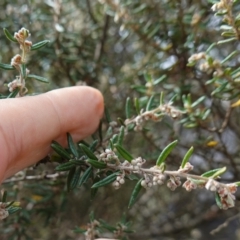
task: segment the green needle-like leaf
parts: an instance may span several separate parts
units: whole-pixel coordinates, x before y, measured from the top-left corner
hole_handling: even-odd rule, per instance
[[[64,158],[68,159],[69,161],[71,158],[71,157],[69,153],[58,143],[55,141],[53,141],[51,145],[51,146],[55,151],[56,152],[61,156]]]
[[[15,69],[12,65],[8,64],[6,64],[0,63],[0,68],[6,70],[14,70]]]
[[[110,231],[111,232],[118,230],[117,229],[117,228],[110,225],[108,223],[101,219],[97,220],[101,223],[102,227]]]
[[[222,65],[226,62],[230,60],[230,58],[231,58],[238,53],[238,51],[234,51],[231,53],[223,60],[221,62]]]
[[[222,209],[222,204],[221,199],[218,193],[216,191],[215,194],[215,199],[217,204],[220,209]]]
[[[95,140],[91,143],[91,144],[89,148],[91,151],[95,151],[96,148],[99,142],[99,140],[97,139]]]
[[[76,189],[77,184],[78,184],[81,173],[81,167],[77,167],[71,180],[70,185],[70,190],[74,189],[75,187]]]
[[[20,67],[21,73],[24,79],[26,79],[26,73],[27,75],[26,70],[26,65],[25,64],[21,64]]]
[[[212,178],[216,178],[220,176],[221,175],[226,172],[227,168],[225,167],[223,167],[221,168],[210,177]]]
[[[8,39],[13,42],[17,42],[17,41],[11,33],[5,28],[3,29],[4,31],[4,33],[7,38]]]
[[[130,102],[130,98],[128,97],[126,101],[125,110],[126,115],[126,119],[129,119],[131,115]]]
[[[94,160],[98,160],[98,159],[94,154],[88,147],[81,143],[79,145],[82,150],[87,157]]]
[[[49,83],[48,79],[47,79],[43,77],[31,74],[30,74],[26,77],[31,78],[32,78],[38,81],[45,83]]]
[[[72,154],[77,158],[79,158],[79,155],[76,147],[70,134],[68,132],[67,135],[68,146],[71,151]]]
[[[194,148],[192,146],[187,152],[184,157],[181,164],[181,168],[185,168],[184,167],[189,160],[189,159],[191,156],[193,152]]]
[[[195,107],[203,101],[204,101],[206,97],[204,96],[203,96],[199,98],[193,103],[192,103],[191,107],[194,108]]]
[[[78,187],[81,187],[82,185],[83,184],[88,181],[88,180],[91,175],[93,170],[92,167],[90,167],[86,170],[84,171],[86,172],[84,172],[79,180],[78,185]]]
[[[92,159],[88,159],[87,162],[93,166],[95,168],[99,169],[103,169],[107,167],[107,164],[106,163],[97,161]]]
[[[97,132],[98,132],[100,142],[104,141],[103,140],[103,120],[101,119],[99,124]]]
[[[119,172],[114,172],[114,173],[101,180],[93,185],[92,188],[98,188],[109,184],[115,181]]]
[[[159,156],[157,160],[156,165],[159,166],[164,162],[167,157],[176,145],[178,141],[179,140],[176,140],[174,141],[165,147]]]
[[[217,44],[218,43],[214,43],[210,45],[206,51],[206,54],[208,54]]]
[[[69,192],[71,189],[71,184],[74,176],[75,170],[76,172],[76,167],[72,168],[71,168],[68,174],[67,179],[67,191]]]
[[[6,208],[8,208],[12,206],[15,202],[16,201],[10,201],[12,202],[7,202],[7,204]]]
[[[112,122],[111,117],[107,108],[106,107],[105,105],[104,111],[106,119],[108,123]]]
[[[114,145],[118,152],[123,158],[129,162],[130,162],[134,159],[128,151],[126,150],[121,146],[117,144]]]
[[[119,134],[114,134],[112,138],[111,139],[112,144],[117,144],[119,136],[117,135]]]
[[[121,126],[120,131],[118,135],[118,137],[117,144],[121,146],[123,143],[125,130],[124,126]]]
[[[50,42],[49,40],[45,40],[40,42],[39,42],[32,45],[31,50],[32,51],[37,50],[43,47]]]
[[[137,98],[135,98],[134,101],[135,108],[138,115],[140,114],[140,108],[139,99]]]
[[[75,166],[75,163],[70,161],[59,165],[54,169],[57,171],[68,171]]]
[[[20,88],[17,88],[6,97],[8,98],[15,98],[19,92],[20,90]]]
[[[226,40],[221,40],[217,42],[217,45],[228,43],[233,41],[237,41],[237,38],[235,37],[231,37],[233,38],[224,39]]]
[[[206,120],[210,113],[211,113],[211,109],[206,109],[206,110],[202,116],[202,120]]]
[[[141,178],[137,183],[134,188],[132,193],[130,199],[128,206],[128,208],[131,208],[136,201],[137,197],[139,194],[142,188],[141,181],[142,183],[143,178]]]
[[[226,167],[222,167],[224,168],[219,168],[211,170],[206,172],[201,175],[203,177],[208,177],[206,178],[212,177],[210,178],[215,178],[220,175],[224,173],[226,171]]]
[[[7,198],[7,191],[5,191],[3,192],[2,201],[0,202],[6,202]]]
[[[152,107],[154,101],[154,97],[156,96],[152,95],[149,100],[146,107],[146,111],[150,111]]]
[[[9,214],[10,215],[17,212],[23,208],[19,207],[15,207],[11,206],[11,207],[7,209]]]
[[[153,85],[156,85],[163,81],[167,78],[167,75],[163,74],[165,75],[163,75],[159,78],[153,81]]]
[[[159,105],[162,106],[164,102],[164,94],[165,93],[161,92],[160,97],[160,101]]]
[[[126,126],[123,119],[119,118],[117,118],[117,119],[122,126]]]

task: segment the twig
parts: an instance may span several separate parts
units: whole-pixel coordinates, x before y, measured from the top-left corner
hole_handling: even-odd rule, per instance
[[[221,127],[218,131],[221,132],[223,132],[224,128],[225,129],[230,118],[231,110],[232,110],[231,106],[227,109],[226,114],[224,120]]]
[[[33,176],[29,176],[17,177],[13,177],[4,181],[3,184],[6,183],[12,182],[16,182],[26,180],[34,180],[51,179],[55,179],[61,176],[65,176],[67,174],[65,173],[55,173],[53,174],[44,174]]]
[[[210,178],[197,175],[186,173],[179,171],[170,171],[166,170],[163,172],[162,170],[154,169],[143,168],[139,167],[140,168],[136,168],[133,166],[126,166],[110,164],[107,164],[108,167],[117,170],[122,170],[137,173],[148,173],[153,174],[153,173],[157,174],[161,174],[163,173],[169,176],[173,176],[185,178],[186,179],[191,178],[197,180],[202,180],[206,182],[209,180],[209,179]],[[227,184],[218,182],[219,185],[225,186]]]
[[[107,37],[107,33],[109,26],[109,24],[110,16],[106,14],[105,17],[105,19],[103,29],[103,34],[101,40],[99,44],[97,44],[95,51],[94,61],[99,62],[100,62],[102,56],[104,51],[104,48]]]
[[[231,221],[235,220],[236,218],[240,217],[240,213],[239,213],[234,216],[227,219],[224,223],[220,225],[215,229],[210,232],[211,235],[213,235],[221,231],[222,229],[227,227]]]

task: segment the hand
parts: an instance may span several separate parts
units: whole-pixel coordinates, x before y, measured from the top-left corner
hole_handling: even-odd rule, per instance
[[[55,140],[61,144],[67,146],[66,133],[69,132],[72,136],[74,141],[78,141],[93,133],[97,128],[103,113],[103,98],[101,94],[98,90],[88,87],[71,87],[63,89],[54,90],[47,93],[35,96],[31,96],[20,98],[0,100],[0,177],[0,182],[22,169],[35,163],[42,159],[51,151],[50,143]]]

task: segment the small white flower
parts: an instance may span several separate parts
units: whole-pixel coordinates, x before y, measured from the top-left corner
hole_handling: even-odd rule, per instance
[[[209,179],[205,186],[206,189],[212,191],[216,191],[217,189],[217,182],[212,179]]]

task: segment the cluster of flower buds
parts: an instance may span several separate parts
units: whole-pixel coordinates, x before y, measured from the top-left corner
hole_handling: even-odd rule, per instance
[[[6,203],[0,202],[0,220],[7,218],[9,215],[9,213],[6,209]]]
[[[154,109],[150,111],[145,111],[142,109],[139,115],[133,119],[126,119],[124,123],[126,124],[124,125],[130,125],[128,124],[134,123],[135,125],[134,130],[136,131],[140,131],[143,129],[143,125],[145,121],[151,120],[155,122],[163,120],[162,119],[163,115],[167,115],[174,119],[179,119],[182,115],[184,112],[178,109],[171,105],[171,103],[166,103],[168,104],[161,105]]]
[[[191,65],[191,63],[195,64],[197,61],[202,60],[204,60],[199,63],[199,70],[201,70],[203,72],[207,72],[213,70],[215,70],[213,74],[214,74],[215,77],[219,77],[223,75],[224,73],[222,69],[221,64],[218,60],[215,60],[211,59],[211,61],[208,61],[209,56],[207,56],[205,52],[199,52],[201,53],[193,54],[188,60],[188,61]]]
[[[219,61],[218,60],[214,60],[210,65],[207,61],[203,62],[199,65],[199,69],[204,72],[206,72],[210,70],[217,70],[214,73],[215,76],[219,76],[217,75],[222,74],[224,73],[221,70],[221,65]]]
[[[28,91],[26,87],[25,88],[25,83],[24,79],[21,79],[21,76],[16,76],[16,79],[9,83],[8,86],[10,92],[13,92],[16,88],[20,87],[21,89],[25,89],[24,93],[22,93],[23,95]],[[20,66],[22,63],[22,57],[18,54],[14,56],[11,61],[11,65],[15,67],[18,71],[22,71],[20,70]],[[26,74],[29,74],[30,71],[27,68],[26,70]]]
[[[25,51],[29,52],[31,50],[32,42],[28,40],[26,40],[30,35],[29,31],[27,29],[23,28],[22,28],[17,32],[15,32],[14,37],[18,42],[20,44],[20,48]]]
[[[182,186],[183,187],[187,190],[185,191],[189,191],[190,192],[192,190],[197,188],[198,186],[193,180],[189,179],[187,179]]]
[[[96,227],[97,227],[101,224],[96,220],[94,220],[94,221],[88,224],[88,228],[86,232],[85,233],[86,240],[91,240],[96,238],[97,236],[98,238],[99,233],[96,229]]]
[[[145,188],[149,188],[153,186],[153,183],[151,179],[148,175],[145,175],[144,181],[143,179],[141,182],[141,186]]]
[[[11,60],[11,65],[18,69],[19,69],[19,65],[23,64],[22,63],[22,59],[21,55],[18,54],[14,56]]]
[[[134,130],[137,131],[141,131],[143,129],[143,125],[145,121],[150,120],[150,119],[154,121],[159,121],[163,118],[157,114],[153,111],[149,111],[143,112],[143,109],[142,109],[139,115],[133,119],[126,119],[125,121],[125,125],[127,125],[133,123],[135,124]]]
[[[143,167],[141,166],[147,161],[141,157],[139,157],[137,158],[132,160],[131,163],[134,167],[135,169],[135,165],[137,168]]]
[[[188,173],[193,170],[194,166],[192,165],[188,162],[187,162],[184,167],[185,168],[180,167],[178,171],[178,172],[183,173]]]
[[[195,62],[201,60],[202,59],[206,59],[206,53],[205,52],[202,52],[194,54],[188,59],[189,64],[190,63]]]
[[[125,182],[124,175],[119,175],[119,177],[118,175],[116,179],[112,184],[112,185],[115,189],[119,189],[121,185],[123,185]]]
[[[149,112],[146,112],[143,114],[138,115],[134,120],[135,125],[134,130],[136,131],[140,131],[144,128],[143,127],[144,122],[151,118],[152,119],[156,119],[156,117],[151,111],[147,111]],[[127,124],[127,119],[126,122]]]
[[[193,54],[188,60],[188,61],[190,64],[194,64],[198,61],[202,60],[204,61],[201,61],[199,65],[199,69],[204,72],[206,72],[211,69],[211,68],[210,64],[206,61],[207,57],[206,53],[205,52],[201,52],[199,53]]]
[[[14,38],[21,44],[23,44],[26,39],[30,36],[30,34],[28,30],[24,28],[21,28],[19,31],[14,33]]]
[[[181,117],[183,113],[183,112],[171,105],[171,103],[167,103],[169,104],[165,104],[159,107],[159,108],[164,114],[169,116],[174,119],[178,119],[181,118]]]
[[[237,186],[234,184],[228,184],[224,187],[220,187],[218,190],[218,194],[219,194],[222,205],[222,207],[224,210],[235,206],[235,196],[233,195],[237,190]]]
[[[199,70],[203,72],[207,72],[212,69],[211,68],[210,64],[206,61],[201,63],[200,62],[199,69]]]
[[[115,153],[115,152],[110,149],[106,148],[108,149],[104,149],[106,150],[100,154],[99,157],[101,161],[108,163],[112,161],[117,162],[119,161],[118,157]]]
[[[171,174],[167,183],[167,187],[171,189],[173,191],[178,187],[182,184],[181,183],[180,177],[174,176],[172,175]]]
[[[18,75],[17,77],[18,78],[9,83],[8,84],[9,91],[12,92],[17,88],[20,87],[22,87],[22,84],[20,79]]]
[[[237,191],[237,187],[236,184],[229,184],[223,185],[216,181],[212,179],[209,179],[205,186],[206,189],[215,192],[217,192],[220,198],[221,206],[221,208],[225,210],[227,209],[235,206],[235,197],[233,194]]]
[[[158,173],[160,174],[156,174],[153,178],[153,185],[160,185],[164,184],[164,182],[166,178],[166,176],[162,173]]]
[[[220,77],[224,75],[224,70],[223,72],[222,68],[218,67],[220,68],[215,69],[214,73],[213,71],[213,76],[216,77]]]

